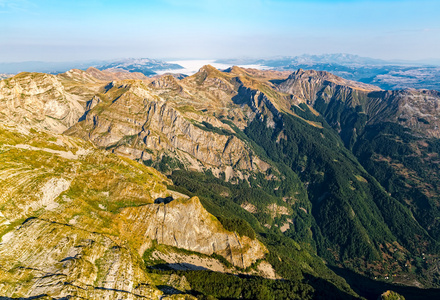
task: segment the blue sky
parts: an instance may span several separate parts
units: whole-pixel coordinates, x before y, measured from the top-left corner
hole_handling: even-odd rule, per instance
[[[169,58],[194,58],[205,59],[243,57],[265,57],[269,56],[332,53],[349,53],[377,58],[415,60],[433,58],[440,58],[440,0],[381,0],[302,0],[177,0],[147,1],[79,0],[73,1],[51,0],[0,0],[0,62],[39,60],[48,61],[62,61],[132,57]]]

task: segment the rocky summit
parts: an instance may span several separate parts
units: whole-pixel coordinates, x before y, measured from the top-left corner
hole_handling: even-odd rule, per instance
[[[235,67],[222,71],[208,65],[189,77],[166,75],[149,78],[134,68],[142,61],[130,61],[102,71],[91,67],[85,71],[74,69],[62,74],[22,73],[0,81],[0,296],[9,299],[193,299],[353,299],[376,298],[390,290],[412,299],[422,299],[438,293],[440,278],[440,202],[439,141],[440,93],[428,90],[383,90],[375,86],[344,79],[327,72],[300,69],[294,72],[264,71]]]

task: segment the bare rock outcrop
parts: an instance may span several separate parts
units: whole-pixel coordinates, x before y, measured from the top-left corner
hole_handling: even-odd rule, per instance
[[[284,93],[290,94],[294,103],[306,103],[315,107],[325,116],[331,110],[330,106],[362,111],[368,116],[367,124],[374,124],[384,122],[390,122],[397,123],[412,130],[413,134],[424,137],[439,139],[440,135],[438,114],[440,113],[440,92],[436,91],[407,89],[408,90],[384,91],[375,86],[343,79],[330,73],[312,70],[306,71],[301,69],[291,74],[288,78],[277,85],[277,89]],[[340,122],[331,119],[330,122]]]
[[[21,73],[13,77],[0,82],[0,99],[1,123],[9,127],[17,127],[26,133],[31,127],[49,130],[57,133],[61,133],[77,122],[84,112],[84,107],[81,102],[83,99],[74,94],[67,92],[59,79],[54,75],[35,73]]]
[[[110,148],[116,153],[140,160],[159,159],[164,153],[178,158],[183,164],[195,169],[215,169],[214,173],[225,172],[227,168],[232,166],[235,170],[258,171],[267,169],[268,165],[257,158],[246,144],[234,135],[220,134],[204,127],[200,122],[189,119],[169,103],[159,98],[146,86],[137,84],[127,85],[117,83],[106,93],[107,101],[96,101],[83,121],[70,128],[66,133],[88,139],[100,147]],[[158,85],[162,86],[159,80]],[[209,120],[209,116],[204,119]]]
[[[174,200],[167,204],[151,204],[136,208],[126,208],[121,214],[121,226],[127,235],[134,233],[145,237],[145,239],[151,239],[156,240],[159,244],[163,244],[201,253],[206,255],[217,254],[223,256],[232,264],[241,268],[245,268],[253,264],[255,261],[264,257],[267,250],[258,240],[253,240],[245,236],[239,236],[232,232],[225,230],[219,221],[205,210],[197,197],[186,200]]]
[[[151,300],[158,297],[163,293],[152,285],[150,280],[143,269],[140,259],[128,249],[120,246],[109,237],[99,234],[83,230],[67,225],[39,219],[30,219],[13,232],[8,241],[0,245],[0,263],[2,267],[0,271],[0,295],[22,295],[26,297],[33,297],[45,294],[52,297],[68,297],[110,299],[122,297],[126,299],[138,299],[146,297]]]
[[[313,104],[320,92],[327,86],[341,86],[349,88],[350,90],[354,90],[362,92],[381,91],[381,89],[375,86],[349,80],[347,80],[332,74],[324,71],[306,70],[299,69],[291,74],[287,79],[281,82],[278,86],[278,90],[289,94],[293,94],[304,102],[308,102],[309,104]]]
[[[399,91],[392,91],[369,93],[369,102],[376,105],[370,105],[372,118],[371,122],[377,123],[385,121],[397,123],[412,130],[416,134],[423,137],[434,138],[440,138],[440,120],[438,117],[440,113],[440,92],[436,91],[422,90],[403,90]],[[380,109],[377,108],[381,105]]]
[[[90,75],[97,79],[105,81],[122,80],[129,79],[133,79],[148,80],[148,77],[147,77],[143,74],[139,72],[131,72],[121,69],[115,69],[97,70],[99,69],[93,67],[89,67],[85,72]]]

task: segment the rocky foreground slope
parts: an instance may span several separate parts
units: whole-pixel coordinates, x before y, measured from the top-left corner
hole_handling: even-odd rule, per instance
[[[129,299],[147,298],[156,299],[164,293],[156,287],[156,283],[146,271],[142,257],[143,253],[155,243],[198,252],[208,255],[214,254],[221,255],[233,265],[242,268],[250,266],[258,259],[263,259],[267,250],[259,241],[225,230],[219,221],[205,210],[196,197],[189,199],[184,195],[167,190],[168,179],[154,169],[94,148],[90,144],[75,138],[41,132],[24,134],[8,131],[2,128],[0,132],[0,195],[1,210],[0,219],[0,295],[14,297],[34,297],[45,295],[56,298],[66,297],[112,299],[118,298]],[[170,199],[177,198],[166,205],[161,199]]]

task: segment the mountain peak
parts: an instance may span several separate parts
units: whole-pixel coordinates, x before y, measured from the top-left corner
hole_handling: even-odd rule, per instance
[[[92,67],[87,68],[86,71],[86,72],[90,73],[95,72],[102,72],[96,68],[91,66]]]
[[[208,64],[200,68],[199,71],[191,76],[187,77],[183,79],[185,82],[190,82],[194,80],[199,85],[203,84],[208,78],[227,79],[225,78],[229,77],[227,73],[224,73],[220,71],[211,65]]]
[[[207,64],[200,68],[198,72],[205,72],[209,74],[210,73],[220,73],[220,71],[211,65],[209,64]]]
[[[102,70],[100,70],[94,67],[89,67],[85,72],[90,75],[97,79],[102,80],[111,81],[115,80],[136,79],[144,80],[149,79],[143,73],[137,72],[130,72],[126,70],[117,68],[113,68]]]
[[[303,70],[301,68],[294,72],[287,78],[285,82],[291,82],[290,83],[297,81],[302,81],[307,80],[310,82],[322,82],[326,81],[331,82],[338,85],[345,86],[355,89],[360,89],[370,91],[380,91],[381,89],[376,86],[358,82],[354,81],[348,80],[325,71],[309,70]]]
[[[161,76],[159,76],[153,81],[151,83],[155,88],[159,88],[174,89],[182,90],[182,88],[179,84],[177,79],[171,74],[165,74]]]
[[[298,77],[317,77],[336,78],[340,78],[330,73],[325,71],[307,70],[301,68],[296,71],[292,73],[289,77],[293,77],[291,78]]]
[[[241,74],[246,73],[244,69],[235,65],[225,70],[225,72],[230,73],[237,74]]]

